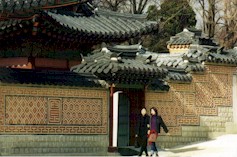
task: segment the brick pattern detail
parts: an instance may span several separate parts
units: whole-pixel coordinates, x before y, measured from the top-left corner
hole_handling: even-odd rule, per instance
[[[199,126],[200,124],[200,116],[218,116],[218,106],[228,107],[232,106],[232,82],[233,72],[235,71],[235,67],[222,66],[210,65],[206,65],[206,70],[205,74],[198,74],[192,73],[193,79],[192,83],[188,84],[180,83],[174,83],[170,82],[171,87],[169,92],[165,93],[154,93],[150,91],[146,91],[145,100],[146,98],[145,104],[148,109],[154,106],[158,108],[158,111],[170,129],[171,134],[178,135],[182,134],[181,130],[181,126],[188,126],[186,125]]]
[[[190,117],[186,116],[185,116],[178,118],[178,124],[181,125],[191,125],[198,124],[200,122],[199,117],[193,116],[188,116]]]
[[[0,86],[0,133],[3,134],[107,134],[108,128],[108,94],[106,90],[86,89],[80,89],[60,88],[52,87],[48,88],[42,87],[4,86]]]
[[[9,125],[14,124],[47,124],[47,99],[43,97],[37,97],[19,96],[6,96],[6,111],[5,115],[6,119],[5,118],[5,123]]]
[[[62,114],[61,115],[62,107],[62,99],[58,98],[50,98],[48,99],[49,113],[49,122],[47,123],[52,124],[61,124]]]
[[[68,98],[63,100],[63,124],[71,124],[90,125],[101,125],[102,121],[101,115],[102,105],[102,100],[100,99],[82,99]]]

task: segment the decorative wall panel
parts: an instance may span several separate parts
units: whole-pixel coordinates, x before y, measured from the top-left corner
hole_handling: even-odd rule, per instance
[[[69,98],[65,98],[67,99],[63,99],[63,124],[71,124],[90,125],[101,125],[102,121],[101,113],[102,109],[102,100],[100,99],[81,99]]]
[[[48,101],[48,112],[49,116],[47,117],[49,117],[48,122],[50,124],[61,124],[62,116],[62,99],[58,98],[49,98]]]
[[[6,107],[5,114],[5,118],[6,116],[5,123],[8,124],[16,124],[20,125],[29,124],[47,124],[47,99],[43,97],[38,97],[20,96],[7,96],[5,97],[6,101],[6,104],[5,109]]]
[[[235,71],[235,67],[221,66],[210,65],[206,65],[206,70],[205,74],[200,74],[192,73],[193,79],[190,84],[182,83],[169,83],[170,87],[170,91],[166,93],[162,93],[146,92],[146,106],[148,109],[154,106],[158,108],[158,112],[163,118],[170,130],[172,135],[182,135],[181,126],[200,126],[200,116],[218,116],[218,106],[227,107],[232,105],[232,82],[233,72]]]
[[[108,128],[108,95],[106,90],[80,89],[47,88],[43,86],[39,87],[8,86],[0,86],[0,133],[3,134],[107,134]]]

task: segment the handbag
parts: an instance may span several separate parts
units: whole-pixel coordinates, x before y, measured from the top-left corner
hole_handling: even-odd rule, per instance
[[[157,136],[157,134],[155,133],[151,133],[150,135],[149,133],[148,142],[156,142]]]

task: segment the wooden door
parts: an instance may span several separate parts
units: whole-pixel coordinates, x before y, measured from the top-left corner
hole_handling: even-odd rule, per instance
[[[124,94],[120,94],[119,96],[118,111],[118,147],[129,146],[130,128],[130,120],[129,116],[130,112],[130,102],[128,97]]]

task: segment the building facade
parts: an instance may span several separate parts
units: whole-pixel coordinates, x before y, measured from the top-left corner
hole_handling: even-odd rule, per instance
[[[208,39],[202,38],[199,32],[186,30],[171,39],[167,44],[171,54],[160,54],[148,51],[140,45],[128,45],[105,46],[99,50],[93,52],[91,56],[83,57],[82,53],[91,50],[92,45],[104,42],[112,42],[117,43],[146,34],[152,33],[158,29],[156,22],[147,22],[144,15],[123,14],[94,9],[84,1],[66,2],[56,1],[25,5],[11,2],[1,4],[0,39],[1,68],[0,72],[0,127],[1,155],[28,154],[53,154],[64,153],[82,155],[106,155],[108,151],[119,151],[123,148],[134,144],[136,119],[142,107],[150,108],[157,107],[159,113],[163,118],[169,128],[171,136],[165,136],[162,131],[157,142],[162,147],[170,147],[197,141],[203,141],[226,133],[235,132],[237,119],[236,76],[237,54],[236,50],[224,50]],[[52,54],[56,55],[61,52],[74,54],[68,56],[64,54],[58,60],[50,58]]]
[[[123,119],[124,114],[128,116],[127,119],[130,127],[126,134],[131,136],[126,138],[131,146],[134,141],[134,112],[139,114],[139,109],[145,106],[148,110],[152,107],[158,108],[159,114],[163,117],[169,128],[172,136],[164,136],[162,132],[158,138],[158,142],[161,147],[170,147],[188,143],[210,139],[231,132],[236,132],[235,108],[236,72],[236,50],[223,50],[216,46],[204,46],[200,45],[190,49],[187,53],[163,54],[159,54],[147,51],[137,46],[136,52],[134,46],[116,46],[112,48],[108,47],[108,52],[102,52],[85,59],[79,66],[76,66],[70,69],[77,73],[83,73],[87,69],[91,69],[88,72],[92,73],[102,79],[113,83],[112,92],[113,93],[112,101],[110,101],[110,115],[110,137],[111,149],[127,145],[119,145],[118,140],[127,137],[120,137],[118,133],[121,126],[114,117],[114,115],[119,119]],[[136,105],[127,109],[131,113],[125,113],[119,109],[121,105],[120,95],[123,99],[124,95],[131,101],[127,105],[135,105],[134,96],[126,93],[131,89],[136,88],[138,92],[143,93],[144,97],[138,98],[142,105]],[[146,76],[149,72],[149,66],[159,69],[163,71],[162,75],[152,76]],[[116,56],[115,62],[111,62],[112,57],[110,58],[107,56]],[[137,75],[137,71],[142,72],[143,76],[142,78]],[[125,85],[121,89],[121,83]],[[137,70],[132,66],[136,65]],[[107,71],[106,75],[102,73]],[[156,74],[160,73],[157,70]],[[137,79],[133,80],[134,76]],[[118,54],[117,56],[112,54]],[[147,80],[144,78],[150,78]]]
[[[71,154],[76,153],[83,155],[90,152],[93,156],[98,154],[102,155],[106,155],[108,144],[108,100],[109,91],[106,83],[97,79],[96,77],[88,75],[82,76],[69,72],[42,70],[9,69],[1,68],[0,100],[1,104],[1,134],[0,138],[1,142],[1,155],[15,155],[20,154],[24,155],[37,154],[50,154],[67,153]]]
[[[147,21],[145,15],[135,15],[108,11],[95,8],[87,1],[82,0],[76,1],[53,1],[1,1],[0,4],[0,74],[0,99],[1,117],[0,127],[1,155],[13,155],[20,154],[24,155],[37,154],[56,154],[61,153],[83,155],[106,155],[110,144],[110,100],[112,82],[107,82],[87,70],[81,74],[70,72],[70,68],[79,64],[82,60],[82,54],[85,55],[92,50],[94,45],[104,42],[109,43],[119,43],[127,40],[131,38],[138,38],[143,35],[151,33],[158,30],[158,26],[157,22]],[[137,94],[136,90],[127,92],[136,97],[145,95]],[[153,69],[154,77],[161,74],[155,74],[156,69]]]

